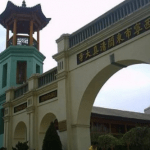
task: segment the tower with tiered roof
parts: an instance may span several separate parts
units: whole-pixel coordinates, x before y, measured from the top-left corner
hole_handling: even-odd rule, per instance
[[[49,23],[50,19],[51,18],[46,18],[44,14],[42,12],[40,4],[33,7],[26,7],[26,2],[23,0],[22,5],[21,7],[14,5],[12,2],[8,1],[6,8],[2,14],[0,14],[0,23],[6,30],[6,49],[1,53],[0,54],[0,148],[3,144],[2,140],[3,136],[3,118],[2,120],[3,112],[2,105],[5,101],[6,97],[5,95],[5,91],[11,87],[18,86],[24,83],[26,83],[27,80],[32,74],[39,73],[41,74],[43,71],[43,62],[45,58],[43,54],[39,52],[40,48],[40,30],[41,30]],[[35,40],[33,37],[34,32],[35,33],[37,34],[37,38]],[[12,32],[12,36],[10,36],[10,31]]]

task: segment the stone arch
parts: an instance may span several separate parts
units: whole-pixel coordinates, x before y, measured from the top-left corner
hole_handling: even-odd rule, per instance
[[[43,140],[45,136],[45,134],[51,122],[55,122],[54,123],[57,131],[58,129],[58,121],[56,117],[53,113],[49,113],[45,114],[41,121],[39,131],[39,148],[41,149],[42,148]]]
[[[27,127],[25,123],[21,121],[21,122],[18,123],[15,129],[14,134],[14,142],[13,142],[15,146],[17,142],[18,144],[18,140],[20,142],[26,142],[27,140]]]
[[[145,63],[145,62],[137,60],[122,60],[124,61],[119,61],[114,64],[111,64],[105,67],[96,74],[89,82],[89,83],[83,93],[79,106],[77,114],[77,125],[79,126],[90,127],[90,116],[93,105],[94,102],[97,95],[99,91],[109,78],[121,69],[123,68],[131,65]],[[85,129],[78,127],[76,130],[76,132],[81,133],[79,132],[83,131],[81,135],[76,137],[78,138],[76,139],[75,139],[79,146],[79,149],[82,149],[82,145],[90,145],[90,132],[89,128]],[[80,141],[82,141],[82,144],[80,144]],[[80,140],[83,139],[85,140]]]

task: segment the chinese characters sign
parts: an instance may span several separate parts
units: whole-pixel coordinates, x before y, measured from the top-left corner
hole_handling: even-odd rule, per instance
[[[24,103],[18,106],[14,107],[14,113],[16,113],[27,108],[27,103],[28,102]]]
[[[150,28],[150,17],[144,19],[129,27],[108,38],[104,40],[92,47],[78,54],[77,55],[77,63],[78,65],[98,55],[106,51],[111,49],[112,48],[129,40],[143,33],[144,32],[148,31]]]
[[[46,101],[54,98],[57,97],[57,90],[50,92],[46,94],[39,97],[39,103],[44,102]]]

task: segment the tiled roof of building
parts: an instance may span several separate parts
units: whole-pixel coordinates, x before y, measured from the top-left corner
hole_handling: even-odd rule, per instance
[[[33,7],[22,7],[22,6],[20,7],[15,5],[10,1],[8,1],[5,11],[1,14],[0,15],[0,24],[3,25],[4,28],[6,28],[5,20],[7,20],[11,15],[12,14],[14,13],[19,14],[33,14],[35,13],[41,21],[42,22],[44,22],[41,27],[40,30],[44,28],[49,22],[52,19],[50,18],[46,18],[42,11],[41,6],[40,4],[37,5]]]
[[[96,19],[90,23],[86,25],[80,29],[73,33],[69,36],[69,44],[70,48],[85,40],[94,35],[110,26],[115,23],[125,18],[133,13],[146,6],[150,4],[150,0],[125,0],[125,1],[121,3],[112,9]]]
[[[135,119],[142,120],[146,120],[150,121],[150,114],[141,113],[137,112],[126,111],[114,109],[107,108],[97,107],[93,107],[92,109],[92,113],[106,116],[119,117],[126,118]]]

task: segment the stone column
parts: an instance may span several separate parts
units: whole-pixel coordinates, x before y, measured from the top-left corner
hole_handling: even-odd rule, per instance
[[[73,142],[72,143],[71,150],[88,150],[90,146],[91,141],[90,138],[90,130],[89,132],[90,128],[90,125],[76,124],[77,125],[72,125],[72,137],[71,137]]]
[[[10,116],[6,116],[5,118],[4,116],[4,147],[8,149],[8,150],[11,149],[12,145],[11,142],[12,138],[11,140],[10,128],[10,124],[9,126],[10,122]]]
[[[68,50],[69,46],[69,34],[64,34],[57,40],[56,40],[58,47],[58,54],[54,55],[53,58],[57,61],[58,67],[58,72],[56,78],[57,76],[58,86],[58,92],[59,106],[61,106],[63,108],[61,114],[59,122],[65,120],[66,120],[66,126],[67,130],[59,133],[62,140],[63,145],[65,150],[71,150],[72,141],[71,132],[71,111],[69,97],[68,98],[69,92],[69,87],[68,70],[68,58],[66,55],[66,51]]]
[[[11,149],[12,149],[12,136],[13,138],[12,131],[12,116],[11,118],[12,114],[12,106],[11,102],[14,98],[14,88],[11,88],[7,90],[6,93],[6,102],[3,104],[4,110],[5,108],[4,113],[4,148],[5,146],[8,150]]]
[[[34,90],[38,88],[38,78],[39,74],[37,73],[38,74],[34,74],[27,80],[28,84],[28,89],[29,91]]]
[[[34,106],[31,106],[27,108],[27,113],[29,117],[28,132],[28,137],[27,137],[29,142],[29,146],[30,150],[34,150],[35,149],[34,140]]]

